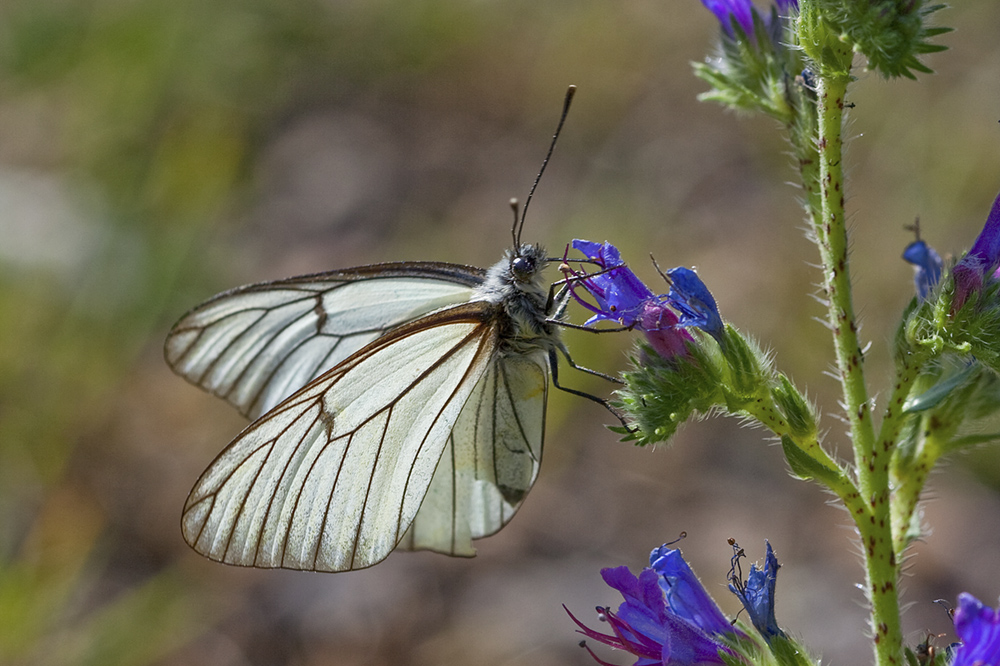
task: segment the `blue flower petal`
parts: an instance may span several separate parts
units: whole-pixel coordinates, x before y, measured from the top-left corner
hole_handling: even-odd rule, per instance
[[[602,252],[605,246],[611,245],[607,243],[601,243],[580,239],[576,239],[572,241],[572,247],[581,252],[586,256],[591,259],[597,260],[597,258],[602,256]]]
[[[989,277],[1000,265],[1000,193],[995,200],[983,229],[969,251],[955,267],[952,271],[955,283],[955,289],[952,310],[960,309],[971,294],[981,289],[985,278]]]
[[[595,314],[584,325],[590,325],[602,320],[614,321],[628,327],[634,326],[643,313],[645,303],[656,296],[622,261],[618,249],[609,243],[599,243],[578,239],[573,241],[573,247],[581,252],[589,259],[597,264],[599,268],[596,275],[588,275],[577,282],[595,298],[596,306],[588,303],[574,293],[575,299]]]
[[[671,613],[685,619],[710,634],[721,634],[733,632],[733,628],[704,588],[684,559],[679,549],[672,549],[665,545],[652,550],[650,557],[650,564],[653,570],[660,575],[659,585],[663,589],[667,606]]]
[[[974,243],[967,256],[979,257],[984,264],[995,268],[1000,262],[1000,193],[995,200],[983,229]]]
[[[776,622],[774,606],[776,581],[777,572],[780,566],[769,543],[766,542],[765,564],[763,569],[757,569],[756,565],[752,564],[745,586],[742,590],[730,583],[729,588],[739,599],[746,610],[755,628],[768,640],[772,637],[785,635]]]
[[[734,37],[732,23],[734,19],[744,33],[748,38],[753,39],[754,34],[753,17],[753,8],[750,0],[702,0],[703,5],[714,13],[724,31],[729,37]]]
[[[955,632],[963,644],[955,650],[952,666],[994,666],[1000,663],[1000,611],[987,607],[971,594],[961,593],[958,598],[958,605],[954,614]]]
[[[653,551],[653,568],[646,568],[637,577],[625,566],[602,569],[601,574],[607,584],[621,593],[624,599],[616,613],[606,608],[598,608],[599,615],[608,625],[612,633],[602,633],[588,628],[567,611],[585,636],[615,648],[627,651],[638,658],[632,666],[712,666],[726,663],[721,655],[734,654],[722,641],[723,636],[747,636],[730,626],[678,552],[664,546]],[[608,663],[593,655],[602,664]]]
[[[667,299],[668,303],[681,314],[680,326],[700,328],[720,341],[723,330],[723,323],[713,296],[695,272],[687,268],[679,267],[666,272],[672,283]]]
[[[943,263],[939,254],[923,240],[918,240],[908,244],[903,253],[902,258],[909,263],[913,264],[915,268],[914,277],[915,286],[920,300],[924,300],[930,291],[940,280],[943,268]]]

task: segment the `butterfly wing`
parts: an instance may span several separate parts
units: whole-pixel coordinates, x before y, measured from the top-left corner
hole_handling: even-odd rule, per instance
[[[470,396],[480,390],[482,377],[493,370],[498,342],[495,305],[480,300],[439,311],[390,331],[302,389],[244,430],[205,471],[187,499],[182,518],[183,537],[195,550],[212,559],[238,565],[324,571],[359,569],[375,564],[395,548],[420,507],[450,436]]]
[[[481,268],[433,262],[410,262],[374,265],[246,286],[219,295],[187,313],[172,329],[165,343],[165,358],[173,370],[191,382],[231,403],[248,418],[257,418],[388,330],[438,309],[468,301],[484,278]]]
[[[451,555],[471,556],[476,553],[470,541],[496,533],[511,519],[536,479],[541,461],[548,385],[548,361],[543,351],[530,354],[498,354],[475,388],[453,429],[424,501],[399,546],[410,550],[427,549]]]

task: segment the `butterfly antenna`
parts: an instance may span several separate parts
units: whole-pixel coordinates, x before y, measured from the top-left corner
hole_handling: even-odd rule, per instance
[[[512,228],[513,245],[515,254],[520,253],[520,248],[519,237],[520,231],[518,227],[520,209],[519,208],[519,202],[517,198],[511,198],[509,204],[513,212],[514,218],[514,222]]]
[[[520,247],[520,239],[525,220],[526,214],[534,193],[549,161],[553,153],[558,138],[568,114],[571,103],[576,91],[576,85],[570,85],[565,96],[563,109],[551,143],[546,156],[542,164],[539,172],[530,190],[521,213],[519,222],[516,222],[516,229],[514,236],[515,248]]]

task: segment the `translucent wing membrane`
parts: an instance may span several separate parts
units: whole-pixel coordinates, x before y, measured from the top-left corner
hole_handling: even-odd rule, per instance
[[[506,525],[520,506],[524,497],[535,481],[541,461],[548,382],[548,362],[543,352],[527,356],[497,356],[474,390],[455,425],[422,505],[398,547],[406,549],[427,549],[451,555],[471,556],[476,553],[470,540],[491,535]]]
[[[432,262],[410,262],[394,264],[382,264],[246,286],[221,294],[188,313],[172,329],[164,346],[167,363],[185,379],[230,402],[245,416],[255,419],[390,329],[438,309],[468,301],[483,280],[484,271],[473,267]]]
[[[517,359],[517,373],[497,356],[497,305],[477,300],[445,310],[392,330],[295,394],[246,429],[213,462],[198,481],[187,500],[182,519],[183,536],[194,549],[212,559],[238,565],[330,571],[364,568],[384,559],[400,540],[418,512],[444,450],[450,447],[457,468],[484,475],[481,486],[503,481],[504,487],[484,490],[475,498],[476,480],[452,484],[471,497],[466,511],[472,524],[470,535],[494,531],[507,521],[537,472],[545,404],[521,408],[519,398],[545,389],[546,368],[533,360]],[[528,424],[511,429],[507,413],[511,411]],[[491,470],[487,429],[495,433]],[[453,522],[459,510],[454,508],[446,518]],[[504,418],[507,425],[496,428],[497,418]]]

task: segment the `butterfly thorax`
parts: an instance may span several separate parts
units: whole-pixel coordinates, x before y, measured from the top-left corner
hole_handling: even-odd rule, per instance
[[[524,244],[516,251],[508,251],[503,259],[490,268],[482,285],[477,289],[479,298],[498,305],[499,337],[503,344],[513,351],[523,353],[538,349],[549,350],[558,346],[559,331],[557,327],[547,321],[550,315],[547,311],[548,291],[542,280],[542,272],[547,262],[545,251],[541,246]]]

